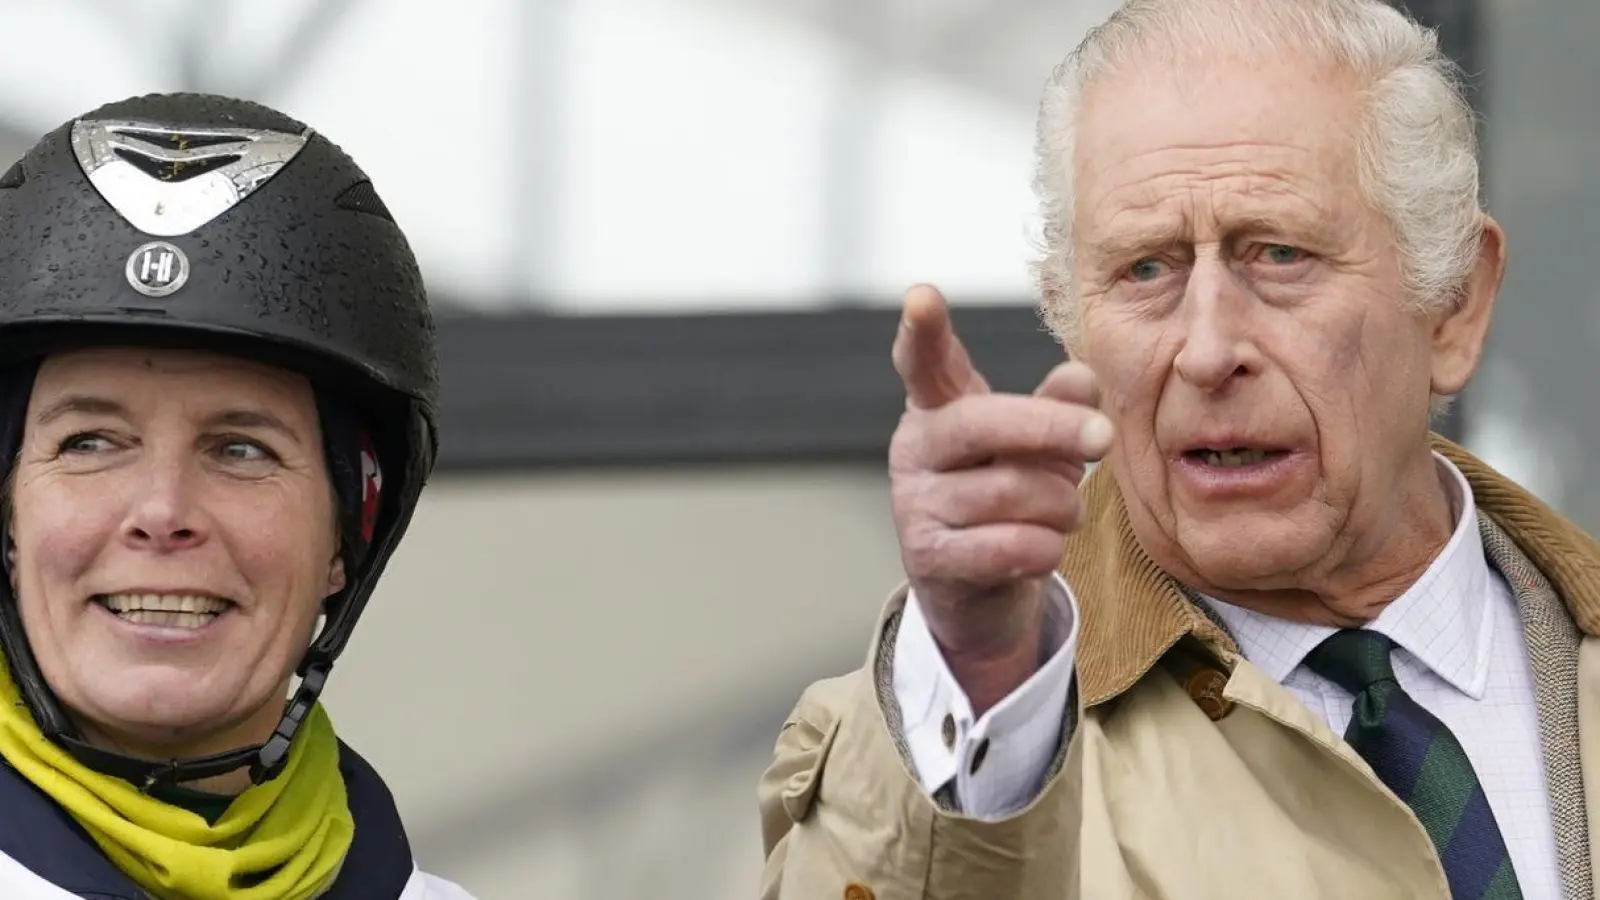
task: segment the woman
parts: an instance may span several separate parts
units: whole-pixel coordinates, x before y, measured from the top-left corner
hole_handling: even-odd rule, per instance
[[[405,530],[433,461],[437,385],[431,317],[413,253],[365,176],[339,149],[298,122],[260,106],[220,97],[160,94],[114,103],[57,128],[0,179],[0,436],[6,577],[0,586],[0,897],[60,900],[471,900],[460,887],[416,871],[394,803],[379,776],[338,739],[317,699],[388,558]]]

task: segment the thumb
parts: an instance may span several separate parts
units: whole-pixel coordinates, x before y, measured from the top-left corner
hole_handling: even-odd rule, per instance
[[[955,333],[946,302],[938,290],[928,285],[918,285],[911,288],[904,297],[902,318],[892,351],[893,361],[906,389],[909,406],[926,409],[937,408],[967,394],[988,392],[988,384],[975,369],[966,349]]]

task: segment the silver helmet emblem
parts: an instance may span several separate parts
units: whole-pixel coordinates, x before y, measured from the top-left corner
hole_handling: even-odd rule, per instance
[[[80,120],[73,125],[70,140],[77,160],[98,192],[133,226],[152,236],[171,237],[191,233],[239,203],[282,169],[307,144],[311,131],[297,134],[255,129],[223,128],[184,128],[134,121]]]
[[[167,297],[183,287],[190,275],[190,263],[181,249],[175,245],[164,241],[155,241],[140,246],[129,256],[125,268],[126,277],[131,286],[140,293],[153,298]]]

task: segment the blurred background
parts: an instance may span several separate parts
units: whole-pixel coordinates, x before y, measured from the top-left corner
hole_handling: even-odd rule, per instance
[[[327,694],[340,730],[384,772],[407,817],[421,862],[488,899],[751,898],[761,863],[753,789],[782,719],[806,682],[859,665],[878,606],[900,577],[881,457],[903,401],[888,358],[900,290],[915,280],[945,287],[979,362],[1003,388],[1029,388],[1060,356],[1030,309],[1032,111],[1043,78],[1114,0],[18,0],[0,3],[11,39],[0,59],[0,152],[7,164],[46,130],[105,101],[152,90],[206,90],[253,98],[302,118],[347,148],[368,171],[420,253],[440,317],[445,393],[441,470]],[[1512,264],[1486,366],[1445,429],[1588,527],[1600,526],[1600,481],[1585,477],[1586,449],[1600,443],[1593,361],[1600,339],[1591,261],[1600,236],[1600,121],[1592,86],[1600,83],[1600,5],[1590,0],[1412,0],[1472,75],[1485,122],[1487,199],[1511,235]]]

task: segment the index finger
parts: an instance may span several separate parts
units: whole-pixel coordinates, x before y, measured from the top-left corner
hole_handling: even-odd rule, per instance
[[[906,389],[909,406],[922,409],[937,408],[967,394],[988,392],[988,384],[976,370],[966,349],[956,334],[943,295],[930,285],[916,285],[906,293],[900,325],[892,350],[893,361]]]
[[[1056,460],[1075,468],[1103,457],[1114,440],[1114,429],[1108,417],[1088,406],[1040,397],[999,394],[980,397],[968,397],[938,410],[922,413],[918,463],[933,471],[946,471],[985,464],[997,458],[1026,458]]]

